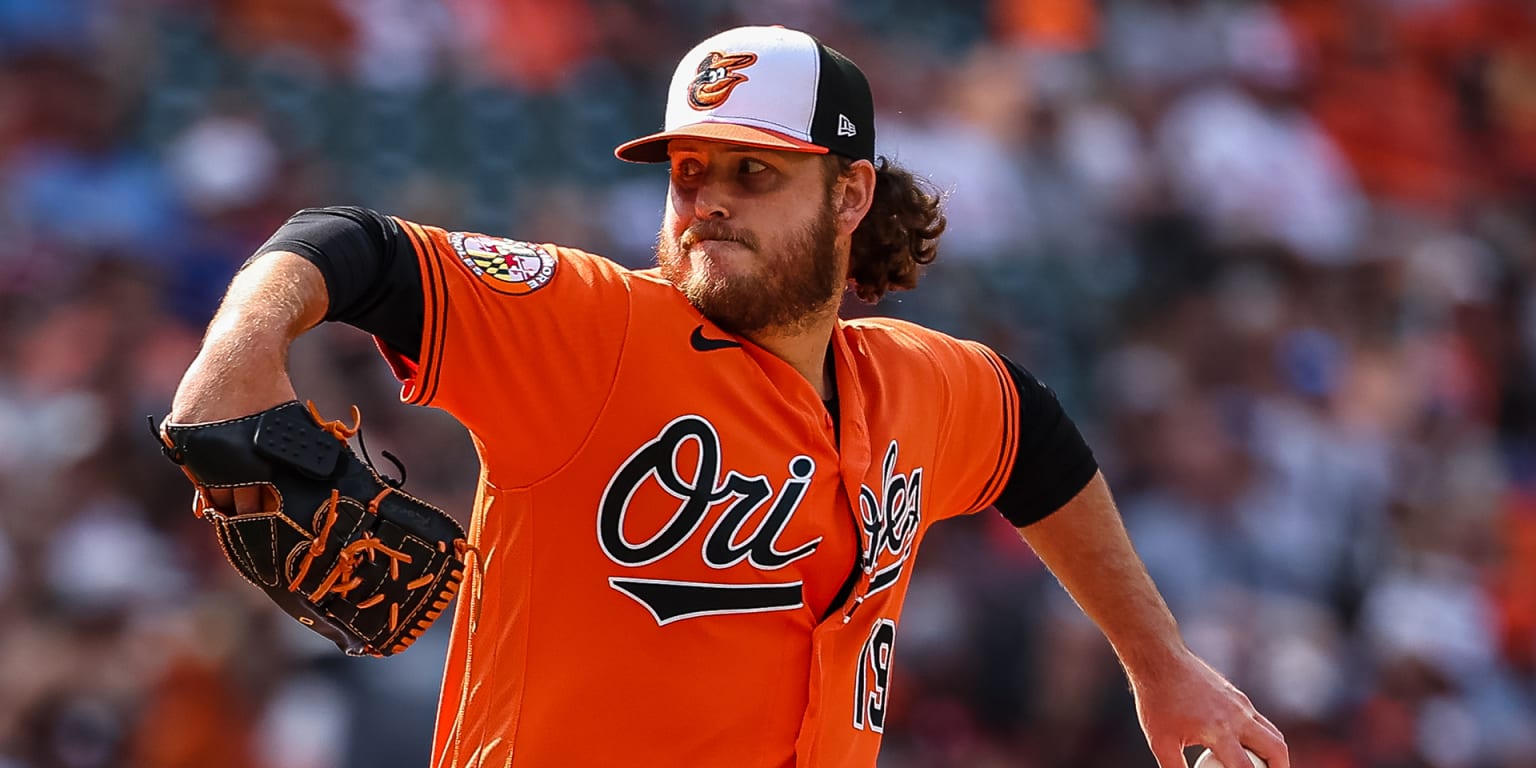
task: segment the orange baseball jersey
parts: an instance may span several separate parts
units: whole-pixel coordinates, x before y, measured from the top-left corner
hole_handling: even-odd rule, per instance
[[[832,344],[840,423],[801,374],[767,351],[714,327],[673,286],[651,271],[632,271],[579,250],[441,230],[400,221],[418,257],[426,303],[420,352],[413,361],[383,348],[404,383],[404,401],[447,409],[469,429],[484,466],[469,535],[478,554],[456,610],[433,748],[434,767],[573,766],[874,766],[880,743],[903,601],[918,548],[930,524],[990,506],[1008,479],[1018,441],[1018,393],[997,355],[984,347],[890,318],[839,322]]]

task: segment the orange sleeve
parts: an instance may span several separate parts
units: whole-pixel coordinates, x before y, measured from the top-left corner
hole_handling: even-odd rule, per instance
[[[991,506],[1003,489],[1013,468],[1018,447],[1020,417],[1018,391],[996,353],[982,344],[939,336],[940,340],[932,345],[948,390],[948,411],[940,433],[936,462],[936,475],[947,479],[940,491],[948,496],[939,507],[941,515],[973,513]]]
[[[401,399],[408,403],[438,407],[454,415],[489,451],[519,457],[507,464],[500,481],[528,484],[548,475],[575,454],[610,396],[630,317],[629,271],[606,259],[574,249],[440,229],[397,219],[410,239],[420,262],[425,309],[419,359],[413,362],[384,351],[403,384]]]
[[[870,318],[859,321],[862,326],[879,328],[881,367],[905,386],[882,388],[894,394],[886,415],[908,439],[925,434],[930,437],[920,442],[930,446],[926,460],[929,498],[926,508],[935,520],[970,513],[989,507],[998,497],[1009,478],[1019,445],[1019,393],[1001,359],[983,344],[957,339],[933,330],[891,318]]]

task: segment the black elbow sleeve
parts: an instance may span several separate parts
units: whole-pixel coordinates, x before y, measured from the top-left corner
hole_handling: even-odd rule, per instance
[[[326,320],[347,323],[370,333],[413,360],[419,357],[420,338],[425,316],[420,267],[413,247],[394,219],[357,206],[303,209],[288,219],[261,248],[257,254],[278,250],[292,251],[314,264],[325,280],[329,302]]]
[[[1019,393],[1019,441],[1014,464],[1008,480],[994,505],[1014,527],[1022,527],[1045,518],[1076,496],[1092,479],[1098,471],[1096,459],[1074,422],[1065,413],[1054,393],[1030,373],[1003,357],[1003,361]]]

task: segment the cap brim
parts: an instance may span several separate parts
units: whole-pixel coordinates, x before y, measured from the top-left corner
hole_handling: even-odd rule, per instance
[[[658,163],[668,161],[667,146],[670,141],[681,138],[688,138],[728,143],[767,149],[824,154],[828,152],[827,148],[770,130],[737,124],[716,122],[705,122],[682,127],[649,135],[624,143],[614,150],[615,157],[625,161],[640,163]]]

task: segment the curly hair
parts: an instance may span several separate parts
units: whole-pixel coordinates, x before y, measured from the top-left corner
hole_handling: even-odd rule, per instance
[[[878,157],[876,164],[876,179],[872,206],[852,235],[849,276],[854,281],[856,294],[865,302],[876,303],[887,291],[912,289],[917,285],[921,268],[937,258],[938,239],[948,223],[941,209],[942,195],[932,183],[891,162],[888,158]],[[854,161],[846,157],[828,155],[829,185],[850,169]]]

